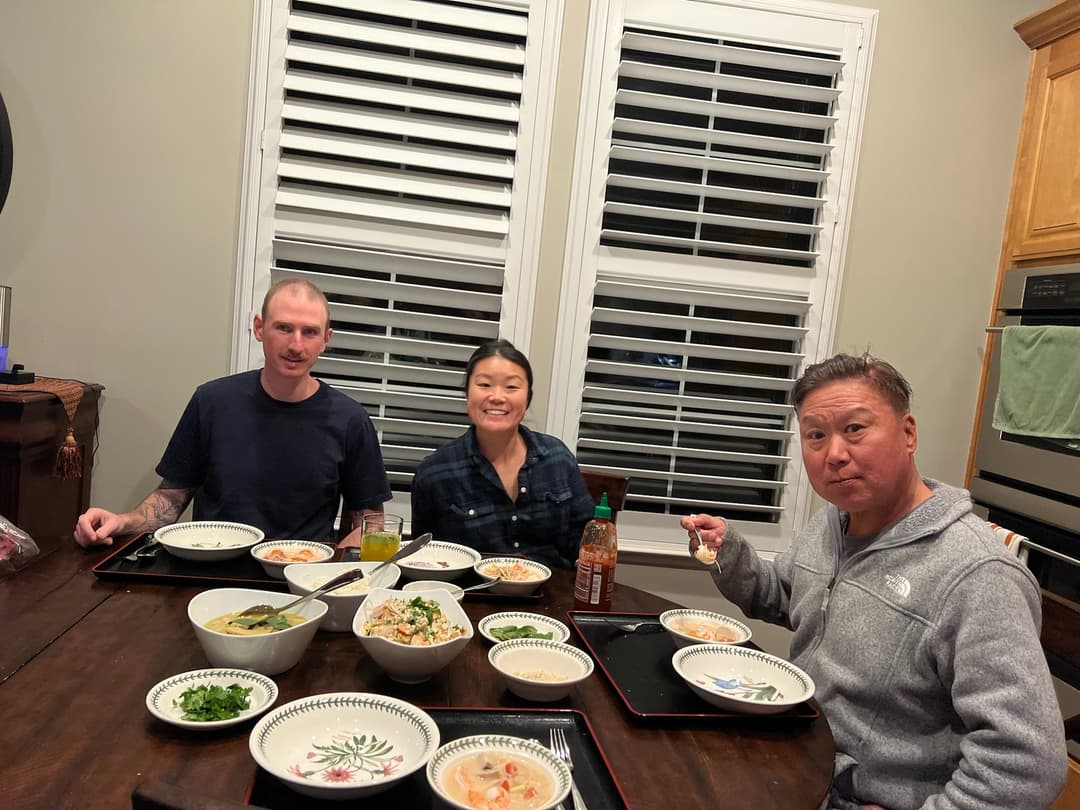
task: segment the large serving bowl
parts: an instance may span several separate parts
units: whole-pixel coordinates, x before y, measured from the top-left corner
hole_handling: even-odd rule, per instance
[[[250,553],[261,565],[268,576],[278,579],[285,579],[284,569],[291,565],[307,565],[328,563],[335,553],[334,547],[323,542],[285,539],[267,541],[254,546]],[[285,559],[270,559],[271,556],[281,556]],[[298,559],[300,555],[311,558],[306,560]]]
[[[510,756],[522,762],[531,770],[540,775],[540,779],[550,785],[550,794],[542,803],[537,805],[537,810],[549,810],[565,800],[570,791],[571,777],[568,767],[547,748],[535,740],[505,735],[488,734],[464,737],[452,741],[440,747],[427,764],[426,773],[428,782],[434,793],[451,807],[469,810],[473,805],[453,797],[447,788],[456,781],[455,772],[459,767],[466,766],[479,755],[494,755],[496,760]]]
[[[445,541],[431,541],[415,553],[398,561],[403,577],[408,580],[428,580],[451,581],[459,578],[470,570],[481,558],[481,553],[469,547]]]
[[[474,634],[474,628],[460,603],[447,591],[433,590],[417,594],[398,590],[374,589],[356,612],[352,628],[366,652],[391,679],[404,683],[419,683],[428,680],[445,667],[462,651]],[[369,635],[365,628],[377,609],[385,602],[395,598],[407,602],[415,597],[435,602],[451,624],[460,626],[464,631],[462,635],[441,643],[414,646],[378,636]]]
[[[752,634],[749,627],[736,619],[717,613],[703,610],[681,608],[666,611],[660,614],[659,621],[678,648],[696,644],[707,643],[740,645],[749,641]]]
[[[676,671],[696,694],[714,706],[729,711],[757,714],[773,714],[787,710],[811,698],[815,690],[815,684],[808,674],[789,662],[765,652],[745,647],[720,644],[698,644],[677,649],[672,658],[672,665]]]
[[[204,625],[211,620],[234,611],[240,611],[257,604],[268,604],[276,608],[283,607],[297,598],[294,594],[243,588],[218,588],[204,591],[192,598],[188,605],[188,617],[204,653],[213,667],[229,667],[252,670],[269,676],[285,671],[297,663],[310,643],[328,609],[326,602],[314,599],[298,607],[295,612],[309,619],[296,626],[262,635],[238,636],[211,630]]]
[[[569,694],[573,687],[591,675],[594,668],[593,662],[589,655],[575,647],[561,642],[539,639],[517,639],[496,643],[489,652],[488,660],[501,676],[508,690],[523,699],[541,702],[550,702],[563,699]]]
[[[501,628],[515,628],[520,629],[531,627],[538,633],[545,634],[551,633],[550,640],[564,643],[569,637],[570,633],[568,628],[563,622],[539,613],[511,611],[489,614],[477,623],[477,631],[486,639],[494,643],[512,639],[508,638],[499,638],[495,631]]]
[[[551,577],[552,571],[547,566],[532,560],[516,557],[491,557],[480,560],[473,567],[474,571],[485,579],[492,579],[501,576],[501,580],[489,589],[489,593],[508,596],[530,596]]]
[[[204,562],[220,561],[243,556],[254,546],[264,539],[264,533],[256,527],[240,523],[216,521],[195,521],[164,526],[154,531],[154,537],[168,553],[182,559]]]
[[[372,579],[368,578],[372,571],[383,563],[377,562],[340,562],[315,565],[307,564],[296,564],[284,566],[284,577],[288,584],[290,592],[297,595],[305,595],[316,590],[331,579],[343,573],[359,568],[365,572],[365,578],[318,597],[328,605],[328,610],[319,629],[335,632],[350,632],[356,611],[374,587],[392,588],[399,580],[400,570],[392,563],[387,565]]]
[[[249,738],[249,750],[258,765],[301,794],[315,798],[344,800],[362,798],[387,790],[426,765],[439,747],[441,733],[431,716],[411,704],[396,698],[377,694],[344,692],[314,695],[284,704],[263,717],[254,727]]]

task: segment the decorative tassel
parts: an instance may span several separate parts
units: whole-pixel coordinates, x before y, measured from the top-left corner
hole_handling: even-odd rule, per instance
[[[62,479],[77,479],[82,477],[83,461],[82,447],[75,440],[73,427],[69,427],[65,438],[57,453],[53,473],[54,477]]]

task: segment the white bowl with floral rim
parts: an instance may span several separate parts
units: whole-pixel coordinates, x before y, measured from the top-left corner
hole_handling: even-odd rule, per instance
[[[749,641],[752,635],[751,629],[743,623],[735,619],[716,612],[686,608],[666,610],[659,615],[659,621],[678,648],[703,643],[742,645]]]
[[[593,661],[588,654],[571,645],[550,640],[525,638],[499,642],[489,650],[488,661],[500,675],[507,689],[514,694],[526,700],[541,702],[553,702],[565,698],[576,685],[590,676],[594,670]]]
[[[448,790],[448,783],[456,780],[455,771],[478,756],[501,758],[514,757],[522,760],[540,776],[537,782],[546,787],[550,786],[548,795],[536,796],[535,810],[550,810],[565,800],[570,792],[571,775],[567,765],[546,747],[535,740],[507,735],[488,734],[463,737],[452,741],[440,747],[428,763],[426,769],[427,780],[434,793],[451,807],[469,810],[475,805],[455,799]]]
[[[169,554],[182,559],[201,562],[221,561],[243,556],[254,546],[264,539],[263,531],[254,526],[240,523],[217,521],[192,521],[164,526],[154,531],[154,537]]]
[[[262,566],[267,575],[276,579],[285,579],[285,567],[292,565],[302,565],[328,563],[333,557],[335,550],[332,545],[316,541],[283,539],[263,542],[253,547],[250,553]],[[269,555],[276,555],[283,556],[283,559],[269,559]],[[311,559],[300,559],[301,555]]]
[[[470,570],[481,558],[481,554],[470,547],[455,543],[443,541],[431,541],[416,552],[398,561],[403,577],[408,580],[426,580],[449,581],[459,578]]]
[[[720,644],[698,644],[677,649],[672,658],[672,666],[694,693],[712,705],[724,710],[752,714],[771,714],[780,713],[812,698],[815,691],[815,684],[809,675],[793,664],[781,658],[762,651],[746,647]]]
[[[315,695],[292,701],[273,710],[260,719],[249,735],[249,749],[257,764],[295,791],[314,798],[340,800],[364,798],[389,789],[409,775],[425,767],[439,747],[441,733],[432,717],[412,704],[393,697],[370,693],[342,692]]]
[[[535,638],[539,634],[550,634],[549,640],[560,642],[568,641],[570,634],[569,628],[559,620],[538,613],[515,611],[505,611],[487,615],[477,623],[477,631],[486,639],[494,643],[519,638]],[[492,631],[505,629],[508,634],[505,638],[501,638]],[[526,636],[519,633],[530,627],[534,633]]]
[[[544,564],[524,558],[509,557],[491,557],[482,559],[473,566],[474,571],[485,579],[501,578],[499,582],[487,589],[488,593],[507,596],[530,596],[545,582],[552,576],[552,570]]]
[[[222,729],[248,721],[269,709],[278,698],[278,688],[273,680],[253,671],[225,668],[209,668],[180,673],[163,680],[150,689],[146,696],[145,703],[149,712],[158,719],[181,728],[203,731]],[[240,710],[236,717],[218,720],[194,720],[184,719],[184,710],[179,704],[184,693],[193,688],[218,686],[226,689],[234,685],[250,689],[247,697],[248,707]]]

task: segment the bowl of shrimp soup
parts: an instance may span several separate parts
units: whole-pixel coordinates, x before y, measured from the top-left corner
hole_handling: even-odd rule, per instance
[[[408,684],[421,683],[430,679],[443,669],[459,654],[474,636],[474,628],[463,607],[450,592],[443,590],[413,592],[375,588],[368,595],[354,616],[352,629],[365,651],[392,680]]]
[[[490,734],[463,737],[442,745],[428,763],[426,771],[428,783],[437,796],[450,806],[462,810],[473,810],[478,807],[500,808],[506,810],[548,810],[565,801],[570,791],[571,775],[567,766],[546,747],[535,740],[505,735]]]
[[[544,564],[526,558],[512,557],[490,557],[482,559],[473,566],[474,571],[483,578],[488,580],[497,578],[501,580],[486,591],[489,593],[506,596],[530,596],[552,576],[552,570]]]
[[[283,539],[281,540],[272,540],[260,543],[251,549],[251,554],[262,566],[267,575],[276,579],[285,579],[284,571],[287,566],[293,565],[329,562],[335,553],[334,547],[328,544],[316,541]]]
[[[660,622],[674,642],[679,648],[695,644],[708,643],[741,645],[749,641],[752,635],[750,628],[736,619],[711,611],[683,608],[664,611],[659,617]]]

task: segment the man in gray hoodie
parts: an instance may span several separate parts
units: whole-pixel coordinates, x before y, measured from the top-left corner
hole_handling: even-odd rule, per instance
[[[709,565],[718,589],[748,615],[791,628],[791,660],[811,675],[836,743],[834,782],[825,807],[841,810],[938,808],[1039,810],[1050,806],[1065,783],[1067,764],[1063,724],[1040,641],[1041,607],[1039,587],[1029,571],[1008,552],[983,520],[972,514],[968,492],[920,476],[913,461],[918,441],[908,382],[889,364],[872,357],[840,355],[808,368],[793,389],[804,466],[814,490],[828,502],[774,561],[766,561],[725,520],[702,514],[681,520],[691,536],[690,552]],[[702,549],[692,534],[700,529]]]

